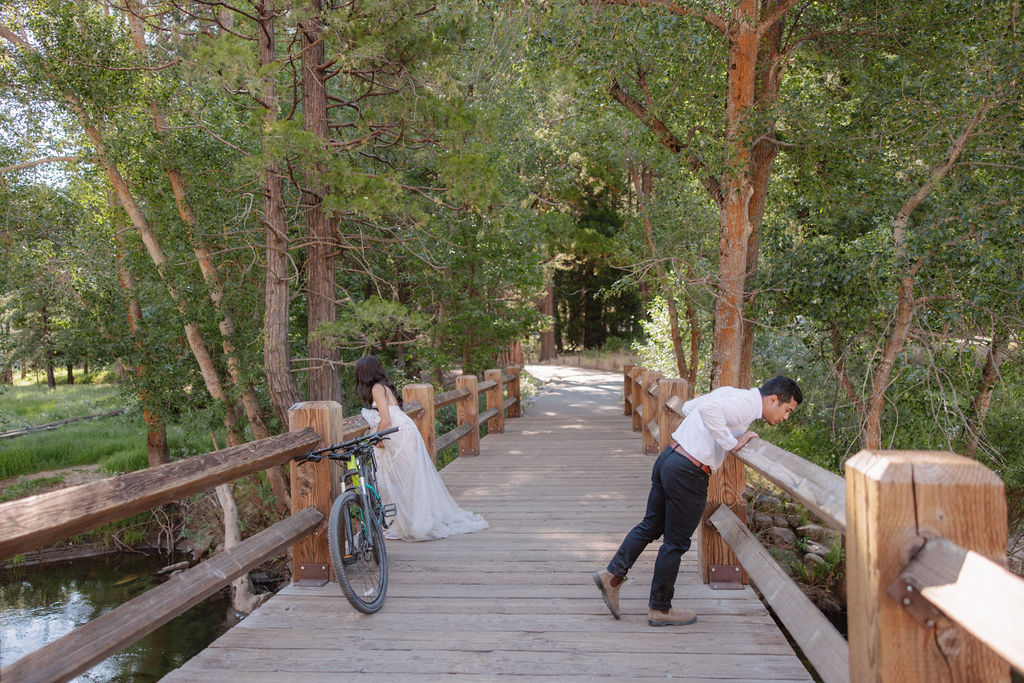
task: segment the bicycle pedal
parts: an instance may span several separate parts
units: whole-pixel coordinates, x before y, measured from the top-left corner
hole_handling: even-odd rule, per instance
[[[397,512],[397,508],[396,504],[389,504],[383,506],[382,510],[384,518],[390,518],[396,516]]]

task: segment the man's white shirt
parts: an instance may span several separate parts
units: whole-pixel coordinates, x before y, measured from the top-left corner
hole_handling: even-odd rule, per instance
[[[684,420],[672,434],[673,439],[688,453],[715,471],[723,464],[727,455],[738,443],[737,437],[744,433],[753,421],[762,417],[762,399],[759,389],[741,389],[725,386],[688,401],[683,405]]]

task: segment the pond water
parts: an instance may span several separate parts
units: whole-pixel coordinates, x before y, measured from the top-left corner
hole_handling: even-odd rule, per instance
[[[88,559],[9,570],[0,573],[0,665],[5,666],[49,643],[159,584],[165,578],[157,575],[157,570],[185,558],[117,553]],[[238,621],[230,603],[230,596],[226,588],[74,679],[80,682],[153,682],[183,664]]]

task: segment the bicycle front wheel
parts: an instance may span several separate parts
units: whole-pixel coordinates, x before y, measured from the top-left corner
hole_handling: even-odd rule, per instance
[[[359,493],[355,491],[348,491],[335,500],[331,510],[329,522],[329,543],[335,577],[349,602],[358,610],[365,613],[374,613],[382,607],[385,597],[388,578],[386,553],[383,532],[376,514],[372,510],[364,510]]]

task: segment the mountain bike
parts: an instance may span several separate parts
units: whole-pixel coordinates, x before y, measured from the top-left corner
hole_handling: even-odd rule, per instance
[[[388,570],[384,533],[396,511],[395,505],[384,505],[378,492],[376,473],[375,445],[399,429],[393,427],[384,431],[360,437],[315,450],[295,458],[298,462],[319,461],[324,457],[346,463],[343,476],[344,492],[335,499],[331,509],[328,525],[330,553],[335,577],[352,606],[363,613],[374,613],[383,606],[388,582]]]

